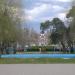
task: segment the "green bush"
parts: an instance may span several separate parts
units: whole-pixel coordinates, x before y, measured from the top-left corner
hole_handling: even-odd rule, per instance
[[[37,52],[35,51],[40,51],[39,49],[41,48],[41,51],[50,51],[54,51],[53,47],[51,46],[34,46],[30,47],[26,50],[32,52],[32,51]]]

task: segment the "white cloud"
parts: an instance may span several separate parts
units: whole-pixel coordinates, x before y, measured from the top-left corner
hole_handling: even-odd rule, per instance
[[[65,21],[66,20],[66,16],[68,13],[70,9],[69,7],[65,12],[58,13],[56,17],[58,17],[62,20]]]
[[[29,19],[30,20],[34,20],[38,18],[40,18],[41,15],[45,16],[43,15],[48,13],[46,12],[49,12],[51,14],[55,13],[56,14],[57,13],[65,10],[65,8],[57,5],[46,4],[42,4],[38,6],[37,6],[32,9],[28,10],[26,9],[24,10],[26,14],[27,17],[28,15],[27,20]]]
[[[42,4],[42,5],[32,8],[34,9],[29,10],[25,10],[26,14],[26,15],[30,16],[29,15],[33,17],[31,18],[35,18],[40,15],[44,12],[49,9],[48,5],[46,4]]]
[[[60,13],[56,16],[59,18],[64,21],[66,18],[66,13]]]
[[[57,0],[55,1],[67,2],[72,2],[72,0]]]
[[[53,5],[53,9],[55,12],[59,12],[63,10],[64,12],[65,8],[57,5]]]
[[[41,20],[41,22],[43,22],[47,20],[52,20],[53,17],[49,17],[51,16],[47,17],[43,17],[39,20]]]
[[[56,17],[57,17],[64,21],[66,20],[66,12],[62,13],[59,13],[51,17],[52,16],[46,17],[44,17],[40,18],[40,22],[43,22],[47,20],[51,20]]]
[[[60,2],[58,1],[63,2],[72,2],[72,0],[39,0],[37,1],[44,2],[51,2],[49,1],[56,2]]]

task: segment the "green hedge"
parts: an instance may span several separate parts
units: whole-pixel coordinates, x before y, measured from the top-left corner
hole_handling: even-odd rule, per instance
[[[42,51],[54,51],[53,47],[51,46],[34,46],[30,47],[26,50],[29,51],[35,51],[33,52],[39,51],[39,47],[40,49],[41,47]]]

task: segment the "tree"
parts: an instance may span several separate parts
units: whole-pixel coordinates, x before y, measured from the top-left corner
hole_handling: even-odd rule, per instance
[[[40,28],[43,33],[46,29],[48,29],[51,24],[49,20],[46,21],[42,23],[41,22]]]
[[[1,44],[0,47],[1,47],[1,51],[3,53],[3,49],[7,47],[9,43],[11,45],[12,42],[17,42],[18,40],[17,39],[19,39],[19,36],[20,34],[18,32],[22,32],[18,30],[21,30],[21,28],[18,25],[20,25],[20,19],[19,19],[19,16],[16,16],[16,17],[14,15],[17,13],[15,11],[12,10],[16,8],[14,6],[17,6],[14,4],[14,0],[12,0],[12,3],[11,0],[7,0],[7,1],[6,0],[0,0],[0,43]],[[12,12],[14,12],[14,14]],[[10,11],[11,10],[11,11]],[[1,46],[2,46],[2,47]]]
[[[68,40],[70,47],[71,45],[71,52],[73,52],[74,48],[73,50],[73,46],[75,39],[75,5],[73,5],[71,9],[70,9],[68,14],[66,16],[68,20],[71,19],[69,25],[68,32],[67,30],[67,35],[69,39],[68,38],[69,42]]]
[[[64,34],[65,29],[64,22],[63,22],[58,18],[52,18],[54,19],[50,22],[51,21],[47,21],[43,23],[41,23],[41,30],[45,30],[44,31],[47,29],[50,29],[50,26],[53,26],[52,31],[52,36],[55,34],[61,35]]]
[[[51,27],[49,26],[53,26],[52,31],[50,37],[51,40],[53,44],[57,44],[61,43],[62,46],[64,51],[66,50],[66,44],[68,44],[68,45],[71,49],[72,42],[71,44],[71,39],[69,33],[70,29],[66,27],[63,21],[58,18],[53,18],[53,19],[50,23],[49,21],[49,25],[47,25],[44,23],[47,27],[45,28],[47,29]]]

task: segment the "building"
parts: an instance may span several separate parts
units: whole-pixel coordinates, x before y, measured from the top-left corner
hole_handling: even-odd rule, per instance
[[[48,38],[46,34],[47,33],[40,33],[39,38],[39,46],[47,46],[48,44]]]

